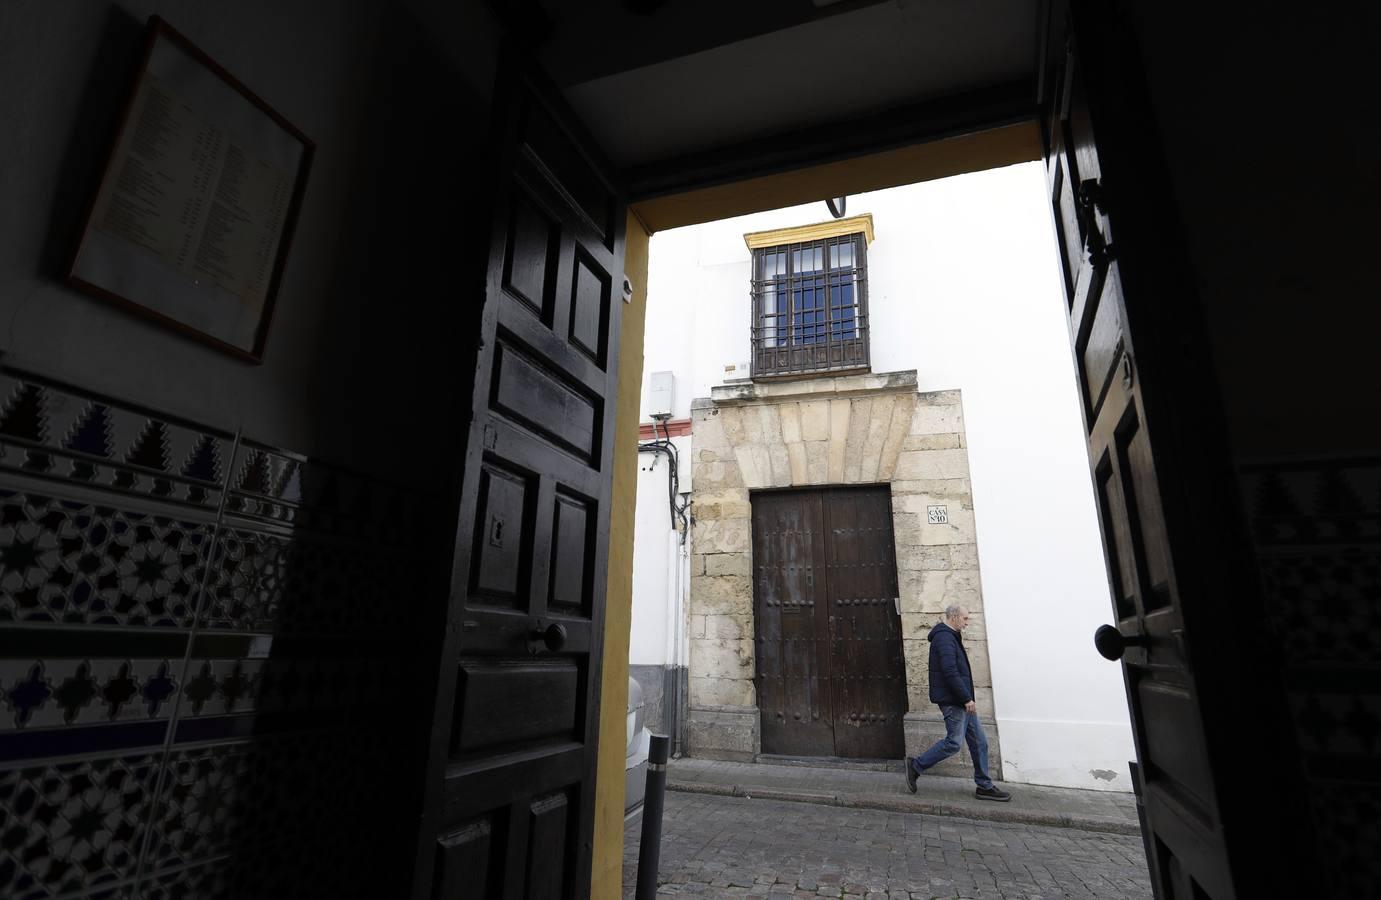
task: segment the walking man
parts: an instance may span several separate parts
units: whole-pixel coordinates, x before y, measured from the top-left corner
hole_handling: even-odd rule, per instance
[[[988,775],[988,743],[977,713],[971,668],[962,641],[962,631],[968,623],[969,611],[962,605],[952,604],[946,608],[944,621],[936,623],[929,634],[929,669],[930,699],[939,706],[946,726],[946,736],[918,757],[906,759],[907,786],[911,793],[917,793],[917,776],[961,750],[961,739],[967,742],[974,766],[975,798],[996,801],[1009,801],[1010,794],[995,787]]]

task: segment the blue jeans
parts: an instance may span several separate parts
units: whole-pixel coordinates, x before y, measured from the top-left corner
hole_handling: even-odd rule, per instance
[[[922,773],[961,750],[961,738],[966,739],[974,766],[974,781],[979,788],[993,788],[993,783],[987,774],[988,762],[988,741],[976,714],[967,714],[963,706],[940,705],[940,709],[946,725],[946,736],[909,763]]]

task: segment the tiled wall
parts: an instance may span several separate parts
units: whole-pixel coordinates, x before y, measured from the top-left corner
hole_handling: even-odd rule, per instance
[[[426,567],[440,502],[204,423],[187,422],[8,369],[0,373],[0,841],[0,895],[8,897],[385,896],[406,863],[408,809],[421,786],[404,774],[428,689],[419,688],[418,660],[427,657],[423,632],[435,584]]]

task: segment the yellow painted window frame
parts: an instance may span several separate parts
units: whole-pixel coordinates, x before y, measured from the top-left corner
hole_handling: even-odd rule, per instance
[[[872,243],[874,236],[873,216],[869,213],[861,215],[807,225],[747,233],[743,236],[749,250],[775,246],[808,242],[859,233],[864,234],[865,246]]]

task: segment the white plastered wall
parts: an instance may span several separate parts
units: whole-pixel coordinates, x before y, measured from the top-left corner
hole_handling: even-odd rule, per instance
[[[848,214],[873,213],[876,235],[868,256],[873,372],[917,369],[920,392],[962,389],[997,722],[1008,781],[1129,791],[1127,763],[1134,755],[1120,670],[1094,653],[1091,634],[1111,613],[1052,233],[1041,166],[1032,163],[848,198]],[[661,233],[652,238],[645,372],[672,370],[677,377],[674,417],[687,418],[692,398],[708,396],[712,386],[747,374],[749,323],[749,254],[742,237],[746,232],[818,222],[829,217],[823,202]],[[665,556],[665,482],[645,475],[640,487],[635,579],[645,556]],[[644,628],[652,635],[650,606],[665,609],[667,598],[651,586],[635,592],[634,657]]]
[[[668,500],[668,470],[671,463],[664,454],[643,453],[639,455],[638,490],[635,524],[635,547],[633,581],[634,600],[630,639],[630,664],[634,666],[676,664],[675,641],[673,614],[670,596],[676,585],[674,566],[680,564],[675,549],[680,536],[673,529]],[[680,455],[689,456],[691,437],[684,436],[672,439]]]

